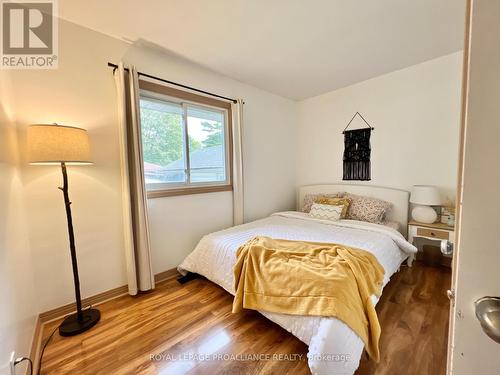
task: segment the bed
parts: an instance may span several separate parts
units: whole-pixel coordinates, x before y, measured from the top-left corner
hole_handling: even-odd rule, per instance
[[[234,295],[234,284],[233,267],[235,263],[237,248],[255,236],[265,236],[282,239],[337,243],[366,250],[374,254],[385,271],[383,286],[387,284],[391,277],[405,260],[416,252],[416,248],[405,240],[404,231],[407,226],[409,193],[398,189],[360,185],[331,184],[329,185],[310,185],[299,188],[297,199],[299,208],[306,194],[346,192],[385,200],[392,203],[392,208],[388,215],[387,219],[398,223],[403,234],[394,229],[384,225],[351,220],[330,221],[313,218],[306,214],[298,211],[279,212],[268,217],[207,235],[202,238],[196,247],[177,268],[182,275],[190,272],[202,275]],[[353,374],[358,367],[364,346],[361,340],[346,324],[336,318],[315,316],[299,316],[264,312],[260,313],[288,331],[309,346],[308,363],[312,374]],[[374,303],[378,302],[377,297],[371,296]]]

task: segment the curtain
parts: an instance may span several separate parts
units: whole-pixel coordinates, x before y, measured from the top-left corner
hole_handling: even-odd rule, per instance
[[[138,75],[136,69],[131,66],[128,73],[121,62],[115,72],[115,79],[118,103],[120,148],[122,179],[122,186],[124,229],[124,246],[126,262],[129,294],[135,295],[140,291],[154,289],[154,277],[152,269],[148,223],[147,206],[143,166],[139,104],[139,96]]]
[[[233,171],[233,225],[239,225],[244,223],[244,207],[243,184],[243,173],[242,150],[242,131],[243,109],[243,101],[238,98],[237,103],[233,103],[231,107],[232,111],[232,131],[233,153],[233,159],[232,163]]]

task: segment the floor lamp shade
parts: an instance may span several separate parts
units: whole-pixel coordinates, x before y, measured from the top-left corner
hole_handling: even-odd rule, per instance
[[[76,313],[67,316],[59,326],[59,332],[61,336],[73,336],[92,328],[100,319],[100,312],[96,309],[91,308],[83,310],[82,306],[75,240],[71,208],[72,203],[69,197],[69,183],[66,164],[92,164],[91,159],[89,141],[86,130],[75,127],[55,125],[33,125],[28,128],[27,140],[28,144],[28,160],[30,164],[58,164],[61,168],[63,180],[63,185],[59,188],[63,193],[68,229],[69,247],[72,265],[76,305]]]
[[[27,139],[28,143],[28,160],[30,164],[59,164],[63,162],[67,164],[92,164],[91,157],[89,140],[87,130],[75,127],[58,125],[31,125],[28,129]]]

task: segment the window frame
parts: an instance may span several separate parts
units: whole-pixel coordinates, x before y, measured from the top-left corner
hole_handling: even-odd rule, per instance
[[[169,102],[175,104],[181,105],[183,110],[183,147],[185,154],[187,177],[185,183],[163,183],[157,188],[151,188],[151,184],[146,184],[146,190],[147,198],[157,198],[173,196],[232,191],[233,189],[233,149],[232,126],[232,118],[231,103],[204,96],[143,80],[139,80],[140,98]],[[187,110],[189,106],[205,108],[219,111],[223,113],[225,118],[224,135],[225,162],[226,180],[218,182],[190,182],[189,145],[187,117]]]

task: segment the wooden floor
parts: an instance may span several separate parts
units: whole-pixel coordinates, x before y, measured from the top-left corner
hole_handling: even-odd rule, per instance
[[[214,374],[309,374],[306,360],[307,346],[278,326],[253,311],[236,314],[231,313],[232,297],[215,284],[199,278],[182,286],[173,280],[160,283],[155,291],[135,297],[125,296],[100,305],[102,318],[96,327],[79,336],[64,338],[55,333],[45,351],[42,366],[42,374]],[[382,329],[380,345],[381,361],[377,365],[364,356],[357,374],[423,374],[436,375],[445,373],[448,320],[448,300],[444,294],[450,283],[450,274],[447,270],[428,267],[418,264],[411,268],[403,268],[386,287],[377,308]],[[60,322],[52,322],[44,327],[43,335],[46,339]],[[280,361],[272,360],[275,354],[289,355]],[[210,360],[200,361],[202,355],[210,355]]]

